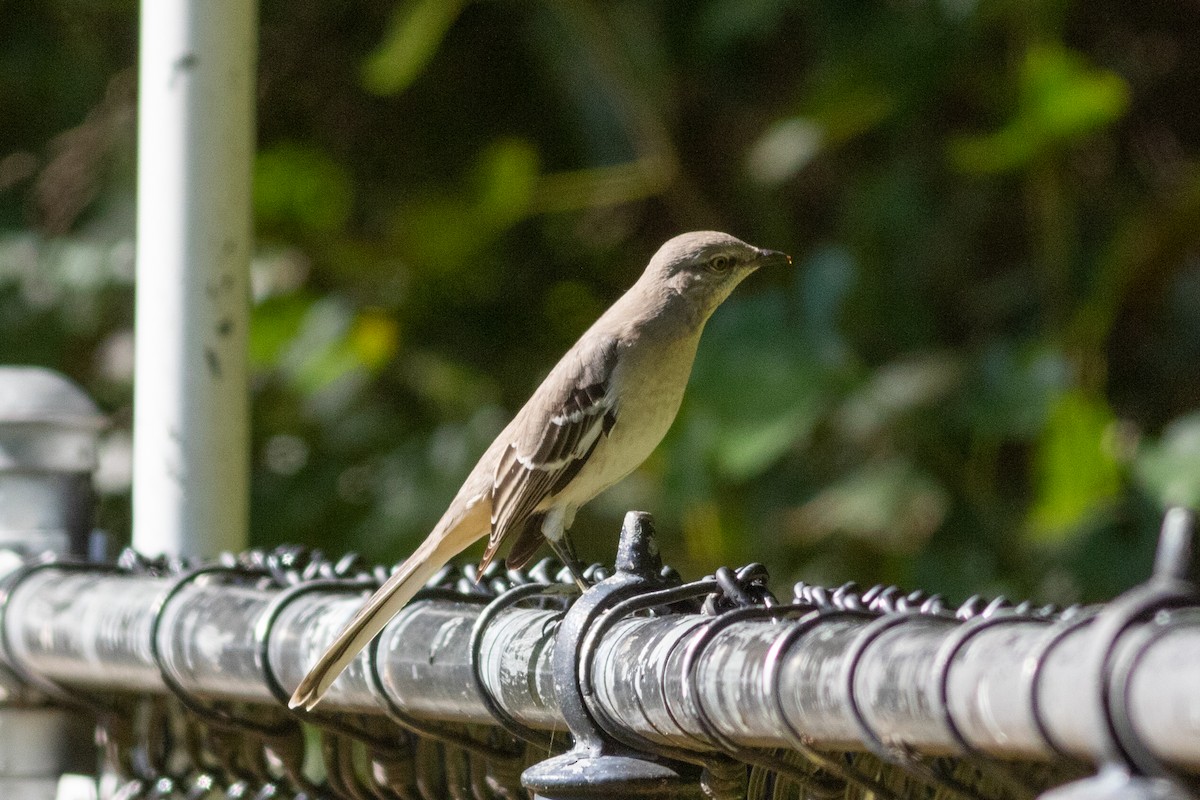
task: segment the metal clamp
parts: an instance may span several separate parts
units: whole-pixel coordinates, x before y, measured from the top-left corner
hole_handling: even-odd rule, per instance
[[[1114,657],[1122,637],[1134,624],[1148,620],[1158,612],[1194,606],[1200,598],[1195,585],[1188,580],[1191,565],[1195,518],[1191,512],[1174,507],[1165,515],[1152,576],[1148,581],[1115,599],[1098,615],[1094,635],[1098,649],[1093,668],[1100,689],[1104,725],[1100,754],[1109,761],[1121,761],[1141,775],[1195,783],[1192,778],[1175,773],[1153,755],[1141,740],[1129,716],[1125,693],[1129,680],[1128,667],[1119,687],[1114,679]]]
[[[1173,771],[1149,750],[1134,727],[1128,708],[1128,688],[1138,656],[1126,656],[1122,662],[1116,658],[1123,635],[1135,625],[1152,619],[1155,615],[1174,609],[1195,607],[1200,596],[1190,578],[1195,530],[1195,514],[1185,508],[1170,508],[1164,516],[1153,572],[1147,581],[1115,599],[1088,621],[1093,623],[1090,671],[1102,724],[1097,727],[1096,756],[1101,766],[1096,774],[1046,793],[1042,798],[1063,800],[1087,797],[1152,797],[1171,800],[1196,797],[1199,786],[1193,777]]]
[[[588,711],[581,669],[581,646],[591,626],[614,606],[630,596],[661,587],[661,564],[649,514],[628,512],[622,529],[615,575],[590,587],[572,606],[563,619],[556,634],[553,653],[554,688],[560,709],[575,742],[571,752],[535,764],[522,773],[522,785],[547,800],[599,797],[701,797],[696,776],[687,774],[677,763],[654,761],[610,738]]]

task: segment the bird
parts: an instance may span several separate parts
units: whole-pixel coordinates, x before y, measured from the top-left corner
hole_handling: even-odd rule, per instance
[[[544,541],[580,579],[566,534],[580,507],[637,468],[661,441],[678,412],[706,321],[742,280],[761,266],[791,265],[791,256],[751,245],[731,235],[713,231],[695,231],[674,236],[658,249],[637,281],[570,348],[481,457],[427,538],[361,607],[298,684],[288,706],[312,711],[338,676],[439,569],[473,543],[487,536],[480,572],[508,545],[505,565],[516,570],[528,562]]]

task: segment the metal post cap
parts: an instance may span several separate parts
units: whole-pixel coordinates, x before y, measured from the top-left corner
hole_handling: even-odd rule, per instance
[[[96,467],[96,435],[106,426],[107,420],[82,389],[59,373],[45,368],[0,366],[0,471],[21,471],[30,470],[69,473],[89,473]]]

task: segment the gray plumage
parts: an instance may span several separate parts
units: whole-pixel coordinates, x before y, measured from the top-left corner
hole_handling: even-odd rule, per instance
[[[573,521],[577,509],[637,467],[659,443],[677,414],[702,331],[711,314],[745,276],[760,266],[792,262],[787,255],[754,247],[724,233],[704,231],[682,234],[663,244],[637,282],[585,332],[552,370],[525,405],[487,449],[430,535],[355,615],[298,686],[289,705],[312,709],[335,679],[383,627],[445,563],[481,537],[489,537],[482,563],[491,562],[503,544],[511,545],[506,563],[515,567],[526,563],[545,539],[558,544]]]

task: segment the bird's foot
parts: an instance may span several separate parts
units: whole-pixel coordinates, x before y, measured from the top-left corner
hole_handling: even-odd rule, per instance
[[[584,569],[582,564],[575,553],[569,538],[565,536],[557,541],[547,537],[547,542],[557,557],[570,572],[575,583],[581,592],[585,592],[591,587],[584,575]]]

